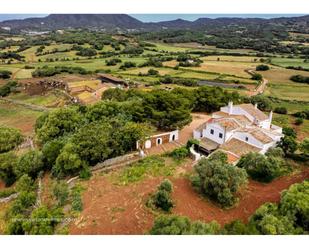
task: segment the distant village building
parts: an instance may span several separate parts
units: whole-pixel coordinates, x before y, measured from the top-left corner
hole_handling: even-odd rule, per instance
[[[281,127],[272,124],[272,111],[268,116],[258,109],[257,105],[247,104],[233,105],[233,102],[229,102],[228,106],[222,107],[219,111],[212,114],[213,117],[193,131],[193,137],[201,142],[196,149],[201,154],[208,155],[212,152],[219,149],[227,154],[230,162],[237,162],[241,156],[250,152],[257,152],[263,154],[271,147],[275,147],[283,136]]]
[[[115,77],[111,75],[107,74],[101,74],[103,73],[99,74],[98,73],[98,78],[100,79],[102,83],[111,83],[119,85],[123,85],[127,86],[128,84],[123,79]]]
[[[137,149],[140,150],[149,149],[153,147],[158,146],[162,144],[169,143],[173,141],[177,141],[179,138],[179,130],[174,130],[174,131],[163,133],[158,134],[148,137],[144,142],[138,141],[137,142]]]

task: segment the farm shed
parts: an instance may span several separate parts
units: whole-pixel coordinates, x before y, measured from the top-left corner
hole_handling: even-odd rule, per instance
[[[174,141],[177,141],[179,138],[179,130],[174,130],[174,131],[158,134],[148,137],[143,143],[139,141],[137,141],[137,149],[149,149],[156,146]]]

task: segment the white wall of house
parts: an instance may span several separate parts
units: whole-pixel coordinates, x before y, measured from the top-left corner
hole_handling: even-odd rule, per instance
[[[262,150],[260,152],[261,154],[265,154],[268,150],[270,148],[276,147],[277,143],[278,142],[274,141],[270,143],[264,145]]]
[[[203,130],[203,137],[205,137],[209,139],[214,141],[219,144],[223,144],[225,141],[225,129],[219,125],[215,123],[209,123],[208,125],[207,123],[206,129]],[[221,138],[220,135],[220,134],[222,134]],[[212,133],[213,130],[213,135]]]
[[[177,141],[179,138],[179,130],[175,130],[175,131],[170,132],[169,138],[169,142],[173,141]]]
[[[200,131],[194,130],[193,133],[193,138],[196,139],[201,139],[202,137],[202,131]]]
[[[238,139],[254,146],[259,148],[263,148],[264,146],[264,144],[260,141],[258,140],[249,133],[245,132],[234,132],[234,137]]]

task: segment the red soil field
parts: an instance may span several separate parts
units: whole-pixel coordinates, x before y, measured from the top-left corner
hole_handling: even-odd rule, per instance
[[[154,213],[144,206],[149,194],[154,191],[163,178],[162,177],[150,178],[138,183],[125,186],[117,186],[112,184],[107,177],[97,175],[90,180],[87,184],[88,188],[83,194],[83,199],[84,209],[78,219],[70,225],[70,234],[145,234],[151,227],[155,217]],[[306,168],[302,171],[289,176],[284,176],[279,178],[268,184],[264,184],[253,181],[249,181],[247,188],[242,191],[239,202],[237,206],[228,210],[224,210],[202,197],[193,190],[188,179],[182,177],[174,178],[170,178],[174,186],[174,191],[172,196],[176,206],[173,210],[174,214],[187,216],[194,220],[199,220],[207,222],[214,220],[218,221],[222,225],[236,219],[242,219],[245,223],[259,206],[266,202],[279,202],[281,191],[288,188],[291,184],[299,182],[309,178],[309,168]]]

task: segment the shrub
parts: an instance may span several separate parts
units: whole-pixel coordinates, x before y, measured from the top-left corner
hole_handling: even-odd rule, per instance
[[[304,76],[300,75],[294,75],[290,77],[290,80],[295,81],[293,82],[304,83],[309,84],[309,77]]]
[[[237,164],[237,167],[244,168],[251,177],[255,180],[257,180],[263,182],[270,182],[276,177],[280,175],[284,163],[282,159],[283,158],[278,157],[270,156],[267,157],[258,153],[255,153],[251,152],[241,157]]]
[[[69,196],[69,191],[68,184],[64,181],[59,181],[55,183],[54,184],[52,188],[53,194],[56,198],[58,202],[58,206],[63,206],[66,202]]]
[[[16,183],[16,190],[20,192],[24,191],[29,192],[34,191],[35,189],[34,181],[26,174],[25,174],[21,176]]]
[[[305,231],[309,231],[309,181],[306,180],[302,183],[298,183],[291,185],[289,189],[284,191],[281,196],[281,199],[279,207],[282,214],[287,216],[298,226],[302,227]]]
[[[14,128],[4,127],[6,126],[0,126],[0,153],[7,152],[15,148],[20,144],[23,142],[23,137],[20,131]]]
[[[260,64],[262,65],[257,65],[256,67],[256,71],[266,71],[270,69],[268,65]]]
[[[170,197],[170,193],[164,190],[159,190],[154,194],[153,198],[153,202],[156,208],[162,209],[164,211],[169,212],[173,206],[173,203]]]
[[[16,180],[16,176],[14,172],[14,170],[17,164],[17,157],[13,152],[9,152],[7,153],[0,153],[0,179],[8,186],[12,185],[15,181]]]
[[[0,87],[0,97],[4,97],[8,96],[12,91],[13,93],[13,90],[17,87],[18,83],[15,81],[10,81],[4,85]]]
[[[16,175],[20,177],[25,174],[27,174],[34,179],[35,178],[37,177],[38,173],[42,170],[44,166],[43,161],[43,156],[41,152],[36,150],[32,150],[28,152],[27,152],[21,156],[18,160],[16,167],[14,170]]]
[[[9,79],[11,77],[12,73],[11,71],[5,70],[0,70],[0,78],[3,79]]]
[[[285,107],[276,107],[274,110],[275,113],[282,114],[287,114],[287,108]]]
[[[173,159],[178,160],[183,159],[189,156],[189,150],[185,147],[180,147],[175,149],[171,152],[169,154]]]
[[[220,226],[217,222],[213,221],[209,223],[204,223],[199,221],[195,222],[191,222],[190,219],[184,216],[179,216],[173,215],[171,216],[160,216],[155,219],[154,224],[150,231],[150,235],[185,235],[196,234],[201,235],[214,234],[218,234],[220,230]]]
[[[204,159],[206,158],[201,159],[195,167],[195,169],[199,178],[199,187],[202,193],[207,196],[213,199],[223,206],[226,207],[232,206],[237,200],[236,195],[242,185],[243,186],[247,181],[247,175],[245,170],[236,167],[232,165],[227,163],[226,156],[220,155],[224,152],[217,152],[214,158]]]
[[[172,183],[167,179],[166,179],[162,181],[158,188],[158,190],[167,191],[165,192],[171,193],[173,189]]]
[[[303,124],[304,121],[303,118],[296,118],[295,123],[295,125],[299,125]]]
[[[77,185],[78,186],[75,186],[72,190],[71,194],[72,202],[72,210],[75,211],[79,212],[82,211],[83,207],[83,205],[81,197],[81,191],[82,191],[81,187]]]
[[[263,78],[264,77],[260,74],[256,73],[252,75],[251,79],[254,80],[261,81]]]

